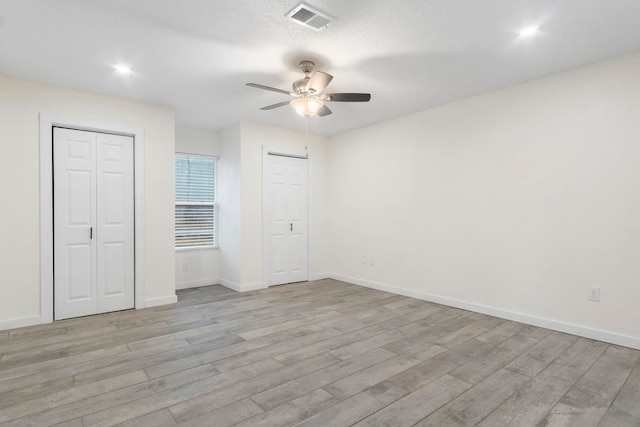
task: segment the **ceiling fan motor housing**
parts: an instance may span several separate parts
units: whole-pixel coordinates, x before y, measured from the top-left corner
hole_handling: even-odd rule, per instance
[[[366,102],[370,100],[371,95],[367,93],[343,93],[321,94],[334,77],[330,74],[320,71],[315,72],[312,77],[310,74],[313,70],[315,66],[315,62],[308,60],[299,61],[299,68],[306,76],[293,82],[293,92],[288,92],[281,89],[249,82],[245,85],[257,88],[285,94],[296,98],[290,101],[284,101],[261,108],[261,110],[269,110],[287,105],[292,105],[298,114],[307,117],[315,115],[322,117],[332,114],[331,110],[323,103],[327,101],[348,102]]]
[[[307,93],[307,85],[310,79],[307,75],[305,78],[294,81],[293,86],[293,92],[298,95],[301,95]]]
[[[305,74],[305,78],[294,81],[293,86],[293,92],[298,95],[315,93],[315,91],[308,91],[307,86],[310,78],[309,75],[312,71],[315,65],[313,61],[308,60],[304,60],[299,62],[299,69]]]

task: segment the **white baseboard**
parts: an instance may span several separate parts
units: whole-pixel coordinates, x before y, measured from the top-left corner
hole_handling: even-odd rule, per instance
[[[217,278],[213,278],[211,279],[205,279],[201,280],[193,281],[182,282],[176,283],[176,290],[182,289],[186,289],[198,287],[205,286],[215,285],[220,283],[220,280]]]
[[[37,315],[38,316],[31,316],[5,320],[0,320],[0,330],[6,330],[13,329],[30,326],[38,325],[42,323],[41,316]]]
[[[169,296],[145,299],[145,308],[149,308],[151,307],[169,304],[177,303],[177,296],[175,295],[169,295]]]
[[[36,316],[31,316],[13,319],[4,320],[0,320],[0,330],[6,330],[48,323],[52,323],[44,321],[40,315]],[[168,304],[177,303],[177,295],[170,295],[170,296],[155,298],[150,298],[145,300],[145,307],[151,307]]]
[[[582,326],[534,316],[481,305],[465,301],[429,294],[424,292],[407,289],[385,284],[338,274],[330,273],[329,278],[353,284],[401,295],[419,299],[492,316],[566,333],[613,344],[640,350],[640,338],[618,334],[613,332],[599,330]]]
[[[218,283],[228,288],[238,292],[245,292],[268,288],[261,283],[247,284],[240,284],[223,279],[218,279]]]
[[[332,277],[331,273],[316,273],[313,278],[312,280],[320,280],[332,278]]]

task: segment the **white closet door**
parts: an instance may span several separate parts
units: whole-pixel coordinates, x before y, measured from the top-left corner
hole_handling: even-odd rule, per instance
[[[273,155],[268,155],[269,198],[268,202],[269,216],[270,237],[268,258],[269,285],[275,285],[308,280],[308,230],[307,207],[307,160],[298,158]]]
[[[96,237],[97,247],[97,281],[98,313],[115,311],[134,307],[134,211],[133,142],[131,137],[106,134],[97,134],[97,233]]]
[[[96,216],[95,208],[96,204],[96,137],[95,133],[55,128],[54,133],[54,270],[55,318],[60,319],[97,313],[95,248],[92,237]]]
[[[54,302],[55,320],[129,308],[134,307],[133,256],[133,147],[132,138],[83,131],[54,128]]]
[[[287,172],[289,183],[287,187],[288,191],[287,195],[289,220],[291,224],[290,229],[288,262],[289,278],[289,282],[296,282],[308,280],[308,253],[307,184],[307,160],[296,158],[286,158],[288,163]]]

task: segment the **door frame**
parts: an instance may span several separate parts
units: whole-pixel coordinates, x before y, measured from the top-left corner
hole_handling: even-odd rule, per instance
[[[312,212],[312,199],[310,180],[312,165],[308,150],[294,149],[290,147],[284,147],[277,145],[262,145],[262,175],[263,189],[262,200],[263,218],[262,257],[263,271],[262,282],[264,287],[272,286],[269,283],[269,242],[270,234],[268,202],[270,198],[269,174],[271,172],[268,159],[269,155],[276,155],[306,159],[307,161],[307,268],[307,282],[315,276],[313,263],[310,261],[313,259]]]
[[[116,134],[133,137],[134,151],[134,289],[135,309],[144,308],[145,304],[144,256],[145,252],[144,237],[144,155],[145,137],[143,129],[79,119],[55,115],[40,113],[40,247],[41,323],[53,323],[54,309],[54,289],[53,260],[54,254],[53,235],[53,127],[63,127],[80,130]]]

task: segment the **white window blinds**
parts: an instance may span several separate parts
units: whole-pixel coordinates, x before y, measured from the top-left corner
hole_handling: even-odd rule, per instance
[[[213,247],[217,246],[216,214],[217,209],[216,198],[216,159],[213,157],[182,154],[176,154],[175,165],[175,248]]]

